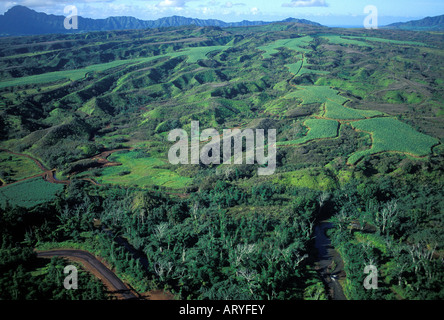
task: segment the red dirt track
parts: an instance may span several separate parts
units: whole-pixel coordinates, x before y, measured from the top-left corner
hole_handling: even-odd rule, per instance
[[[27,154],[18,153],[10,150],[4,149],[0,149],[0,151],[9,153],[18,156],[25,157],[33,161],[43,172],[39,174],[35,175],[7,184],[5,183],[0,185],[0,188],[3,187],[31,179],[38,177],[43,177],[43,179],[51,183],[68,185],[72,182],[69,180],[60,180],[56,179],[55,174],[56,169],[49,169],[44,166],[39,160]],[[116,166],[121,165],[120,163],[108,161],[107,158],[108,156],[117,151],[130,150],[130,148],[124,148],[120,149],[117,149],[105,151],[88,159],[97,161],[99,163],[104,167]],[[93,180],[89,178],[85,178],[82,180],[88,181],[96,185],[100,185]]]

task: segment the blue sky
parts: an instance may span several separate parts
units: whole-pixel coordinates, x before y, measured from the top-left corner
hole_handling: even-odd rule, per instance
[[[44,0],[18,0],[14,1],[0,0],[0,13],[4,13],[9,8],[18,4],[27,6],[38,11],[55,14],[63,14],[63,9],[66,5],[73,4],[78,8],[78,14],[85,17],[100,18],[125,15],[147,20],[151,20],[167,16],[178,15],[195,18],[208,19],[212,18],[226,21],[259,20],[269,21],[280,20],[290,17],[307,19],[331,26],[338,25],[362,25],[365,16],[364,9],[367,5],[373,5],[378,9],[379,23],[381,25],[399,21],[405,21],[444,14],[444,0],[436,0],[421,1],[413,0],[267,0],[169,0],[80,0],[74,1]]]

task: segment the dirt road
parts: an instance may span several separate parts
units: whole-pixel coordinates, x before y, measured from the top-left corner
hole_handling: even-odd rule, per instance
[[[107,286],[109,290],[117,293],[124,299],[137,299],[137,297],[117,276],[95,257],[86,251],[79,250],[63,249],[58,250],[42,251],[37,251],[37,256],[44,258],[50,258],[55,256],[64,257],[82,262],[85,266],[86,269],[90,271],[103,281],[106,287]]]
[[[0,149],[1,152],[4,152],[12,154],[18,156],[25,157],[31,160],[38,166],[41,171],[42,169],[42,173],[38,174],[25,178],[19,180],[8,184],[5,184],[1,185],[2,187],[16,183],[17,183],[38,177],[42,177],[47,181],[53,183],[60,184],[64,184],[66,185],[70,183],[70,181],[64,180],[60,180],[56,179],[55,174],[55,169],[49,170],[51,169],[46,168],[39,160],[27,154],[17,153],[10,150],[4,149]]]
[[[2,187],[16,183],[22,182],[31,179],[38,177],[42,177],[47,181],[51,183],[68,185],[72,182],[69,180],[58,180],[55,176],[56,169],[49,169],[44,166],[39,160],[27,154],[17,153],[10,150],[4,149],[0,149],[1,152],[6,152],[18,156],[25,157],[33,161],[39,168],[42,172],[33,176],[25,178],[19,180],[8,184],[4,183],[0,183],[0,187]],[[108,161],[107,158],[108,156],[115,152],[127,150],[131,150],[133,148],[121,148],[119,149],[109,150],[101,153],[90,158],[84,159],[82,160],[92,160],[96,161],[104,167],[115,166],[121,165],[120,163]],[[96,185],[100,185],[93,180],[89,178],[83,178],[82,180],[88,181]]]

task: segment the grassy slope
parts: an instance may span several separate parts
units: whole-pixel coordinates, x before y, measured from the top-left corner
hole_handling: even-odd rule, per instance
[[[323,36],[323,38],[328,39],[329,42],[333,44],[346,45],[353,45],[365,47],[371,47],[371,43],[366,42],[364,41],[379,42],[384,43],[401,45],[418,46],[425,46],[425,44],[421,42],[413,41],[403,41],[388,39],[373,37],[346,36],[334,35],[330,35],[326,36]]]
[[[307,119],[304,123],[305,126],[309,128],[306,136],[300,139],[282,142],[278,142],[277,145],[282,145],[282,146],[286,145],[301,144],[312,140],[319,139],[332,138],[337,136],[338,132],[339,123],[337,121],[324,119]]]
[[[408,125],[398,120],[391,118],[374,118],[351,123],[355,129],[367,132],[371,134],[373,143],[371,149],[356,152],[351,155],[348,160],[348,163],[353,164],[357,162],[361,158],[366,155],[389,151],[407,153],[419,157],[425,156],[431,153],[431,148],[439,142],[437,139],[418,132]]]
[[[222,81],[208,70],[213,68],[198,68],[207,70],[196,72],[190,67],[189,71],[175,70],[174,75],[164,82],[134,88],[130,86],[123,91],[134,89],[146,90],[150,95],[154,92],[160,94],[172,87],[171,83],[179,83],[185,89],[173,88],[171,97],[162,97],[163,102],[170,99],[178,105],[172,107],[161,104],[148,105],[139,122],[141,126],[159,120],[157,127],[165,123],[171,113],[178,113],[182,124],[187,123],[195,116],[195,111],[200,110],[199,116],[201,121],[204,117],[208,125],[217,127],[216,114],[223,120],[239,113],[249,112],[252,100],[256,99],[263,105],[257,94],[243,100],[220,97],[216,99],[211,96],[213,92],[201,90],[206,84],[219,85]],[[318,103],[323,107],[318,116],[323,119],[310,119],[305,121],[305,125],[310,129],[305,137],[297,140],[281,142],[283,144],[299,144],[313,140],[337,136],[338,121],[358,120],[385,115],[380,111],[352,109],[345,106],[348,99],[340,95],[338,91],[329,86],[315,85],[305,85],[287,91],[287,93],[273,101],[267,100],[267,113],[282,115],[287,111],[288,105],[272,103],[283,99],[295,99],[301,106]],[[189,182],[179,181],[184,177],[177,177],[174,172],[166,168],[165,163],[157,158],[131,159],[121,155],[123,166],[104,169],[100,181],[114,183],[121,181],[128,185],[134,184],[147,186],[156,185],[170,185],[179,189]],[[187,62],[191,64],[207,57],[208,53],[223,50],[236,45],[234,39],[226,46],[191,47],[168,53],[145,58],[138,58],[93,65],[80,69],[54,72],[10,80],[0,83],[0,87],[13,84],[40,83],[64,79],[79,80],[88,72],[98,72],[129,64],[139,64],[166,57],[188,56]],[[310,36],[303,36],[296,38],[287,38],[274,41],[267,45],[254,48],[265,52],[262,55],[264,59],[270,58],[283,47],[297,52],[301,57],[296,63],[284,64],[290,72],[298,76],[308,73],[326,75],[330,72],[311,69],[304,53],[313,53],[312,49],[308,47],[314,38]],[[421,46],[420,42],[392,40],[374,37],[323,35],[329,42],[344,45],[357,45],[363,47],[371,47],[373,41],[383,44],[412,45]],[[78,110],[89,116],[101,116],[102,110],[97,105],[96,97],[84,101]],[[233,91],[238,90],[242,91],[247,79],[237,75],[226,81],[228,85],[227,96]],[[141,71],[137,70],[126,73],[118,79],[111,93],[119,93],[119,89]],[[51,122],[57,122],[67,115],[55,108],[50,113]],[[373,137],[386,133],[376,126],[371,128]],[[268,74],[266,68],[256,64],[258,75]],[[196,84],[196,75],[200,72],[204,74],[198,79],[203,79],[203,83]],[[352,155],[352,160],[360,155],[373,153],[361,151]],[[380,149],[381,144],[372,147],[372,151]],[[190,115],[178,112],[190,111]],[[233,88],[239,83],[241,89]],[[259,88],[258,92],[264,92],[264,88]],[[120,175],[125,171],[130,174]],[[242,50],[240,45],[236,50]],[[189,88],[190,83],[195,87]],[[33,57],[31,53],[26,57]],[[231,60],[228,64],[231,69]]]
[[[320,115],[326,119],[343,120],[350,120],[363,119],[383,114],[377,111],[352,109],[344,106],[348,99],[339,95],[339,92],[327,86],[298,86],[296,91],[289,93],[284,96],[285,99],[294,99],[294,98],[302,100],[301,105],[307,105],[315,103],[323,104],[325,111]]]
[[[372,117],[382,115],[382,113],[378,111],[370,110],[362,110],[350,108],[344,106],[334,101],[329,100],[325,102],[325,112],[322,116],[329,119],[346,120],[350,120],[363,119]]]
[[[82,80],[88,72],[99,72],[124,65],[144,63],[160,58],[166,57],[170,57],[172,58],[185,55],[188,56],[187,62],[192,63],[205,58],[208,53],[213,51],[226,49],[226,46],[211,46],[209,47],[198,47],[188,48],[184,50],[157,56],[124,60],[118,60],[106,63],[91,65],[87,67],[79,69],[62,71],[50,72],[42,74],[18,78],[17,79],[0,82],[0,88],[22,85],[33,84],[40,84],[54,82],[64,79],[69,79],[72,81]]]
[[[293,50],[304,53],[310,51],[310,49],[303,48],[301,47],[306,46],[314,39],[309,36],[304,36],[299,38],[289,39],[281,39],[267,45],[258,47],[257,49],[264,52],[262,55],[264,59],[271,58],[273,54],[277,53],[279,48],[284,47],[289,48],[287,49]]]
[[[142,187],[157,186],[162,186],[174,189],[181,189],[185,187],[190,183],[192,179],[184,177],[165,167],[167,162],[159,158],[145,157],[141,157],[138,151],[116,154],[110,157],[110,160],[122,163],[122,166],[110,167],[103,170],[101,177],[96,178],[98,182],[105,183],[118,184],[128,186],[138,186]]]
[[[120,66],[126,64],[140,62],[140,60],[133,59],[135,60],[119,60],[107,63],[92,65],[84,68],[72,70],[50,72],[42,74],[23,77],[11,80],[0,82],[0,88],[22,85],[33,84],[40,84],[54,82],[64,79],[69,79],[72,81],[76,81],[82,79],[89,72],[99,72],[107,70],[111,68]]]
[[[42,172],[35,163],[35,162],[28,158],[14,155],[9,153],[4,152],[0,152],[0,162],[1,170],[7,173],[9,178],[13,181],[17,181],[40,173]]]

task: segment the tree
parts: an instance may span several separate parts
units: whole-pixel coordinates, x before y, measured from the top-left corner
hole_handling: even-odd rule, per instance
[[[391,200],[385,204],[381,210],[376,213],[376,217],[375,221],[379,229],[382,234],[388,234],[388,230],[392,227],[395,221],[395,219],[398,213],[397,206],[397,201],[395,200]]]
[[[341,211],[339,212],[330,219],[330,220],[335,226],[335,227],[339,229],[339,232],[345,231],[349,224],[349,220],[350,220],[346,211],[347,210],[341,209]]]

